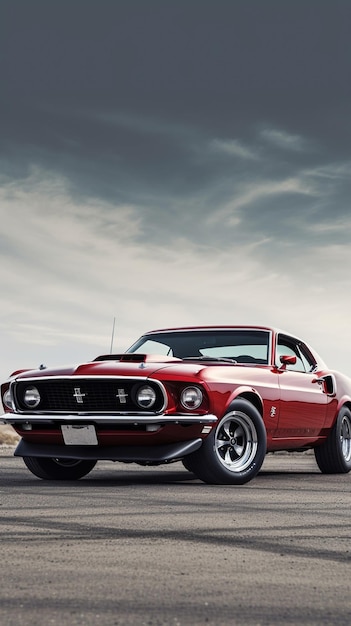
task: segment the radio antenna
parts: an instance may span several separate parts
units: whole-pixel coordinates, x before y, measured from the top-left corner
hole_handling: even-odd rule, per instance
[[[112,332],[111,339],[110,350],[110,354],[112,354],[113,346],[114,337],[115,327],[115,319],[116,319],[114,316],[113,321]]]

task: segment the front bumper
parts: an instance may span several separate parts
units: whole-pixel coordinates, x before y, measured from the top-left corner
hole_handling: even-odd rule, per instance
[[[188,441],[156,446],[110,446],[106,447],[50,445],[42,445],[21,440],[18,445],[13,456],[28,457],[63,458],[85,460],[105,460],[137,463],[155,465],[179,460],[197,450],[201,447],[203,439],[198,438]]]
[[[217,417],[212,414],[199,415],[197,414],[184,414],[168,415],[162,414],[158,415],[152,414],[122,414],[94,414],[82,412],[78,414],[57,413],[53,414],[27,413],[6,413],[0,416],[0,422],[11,424],[40,423],[39,424],[85,423],[118,425],[125,424],[141,425],[146,424],[212,424],[217,422]]]

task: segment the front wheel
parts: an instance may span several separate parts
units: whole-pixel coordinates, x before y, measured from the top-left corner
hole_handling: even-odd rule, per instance
[[[315,448],[314,452],[317,464],[321,472],[326,474],[341,473],[348,473],[351,469],[351,411],[346,407],[342,407],[339,413],[334,426],[328,438],[324,444]]]
[[[219,422],[210,435],[204,441],[201,448],[194,453],[186,457],[183,461],[184,466],[205,482],[212,484],[234,484],[238,485],[246,483],[255,477],[259,471],[265,457],[267,440],[265,427],[261,416],[257,409],[248,401],[244,399],[239,399],[233,402],[229,410]]]
[[[28,469],[36,476],[42,479],[49,480],[76,480],[81,478],[89,473],[93,469],[96,464],[96,460],[83,460],[60,458],[32,457],[23,457],[23,460]]]

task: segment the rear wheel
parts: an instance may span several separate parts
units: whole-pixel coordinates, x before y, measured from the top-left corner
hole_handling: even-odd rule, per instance
[[[23,460],[28,469],[36,476],[42,479],[51,480],[76,480],[81,478],[89,473],[93,469],[96,464],[96,460],[83,460],[60,458],[30,457],[23,457]]]
[[[322,473],[330,474],[335,473],[348,473],[351,469],[351,412],[346,406],[341,408],[334,426],[328,438],[324,444],[315,448],[314,453],[318,466]]]
[[[184,466],[205,482],[215,484],[244,484],[256,476],[262,465],[266,452],[266,430],[261,415],[255,407],[245,399],[238,399],[232,403],[230,408],[212,432],[204,441],[200,449],[183,460]]]

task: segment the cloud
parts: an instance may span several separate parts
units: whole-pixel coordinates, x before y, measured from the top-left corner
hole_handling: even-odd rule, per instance
[[[274,198],[291,194],[298,194],[304,196],[314,196],[318,195],[312,184],[302,178],[289,178],[279,181],[252,181],[251,183],[243,185],[237,190],[233,197],[225,206],[214,212],[208,217],[209,224],[226,221],[229,226],[237,226],[241,221],[239,211],[249,206],[257,205],[268,198]]]
[[[228,140],[223,140],[215,139],[210,142],[210,148],[215,152],[224,154],[233,157],[246,160],[255,160],[259,158],[257,152],[245,146],[237,140],[232,139]]]
[[[330,180],[339,183],[339,181],[344,181],[350,184],[351,174],[351,161],[345,161],[343,162],[331,163],[309,169],[309,170],[305,173],[311,177],[319,178],[325,180]]]
[[[147,226],[147,217],[142,206],[114,205],[91,198],[87,203],[72,196],[67,181],[48,172],[35,170],[23,181],[3,183],[0,189],[0,219],[7,224],[0,253],[0,276],[4,296],[0,319],[2,346],[0,369],[4,379],[14,368],[87,360],[109,350],[112,321],[116,316],[115,351],[125,350],[144,330],[181,325],[255,323],[282,326],[310,341],[315,337],[320,343],[329,318],[338,319],[338,328],[350,339],[347,298],[340,307],[338,291],[347,294],[348,268],[351,262],[349,245],[324,246],[313,243],[306,249],[297,249],[293,240],[280,242],[257,231],[249,239],[237,237],[235,244],[224,237],[213,236],[212,244],[196,241],[193,230],[182,233],[160,229],[158,242],[141,238]],[[264,195],[309,192],[295,180],[256,187],[251,202]],[[242,213],[241,229],[249,228]],[[341,263],[343,272],[336,271]]]
[[[309,144],[306,139],[298,135],[292,135],[285,131],[271,128],[266,128],[268,129],[263,129],[260,133],[261,138],[273,145],[283,150],[300,152],[310,148]]]

